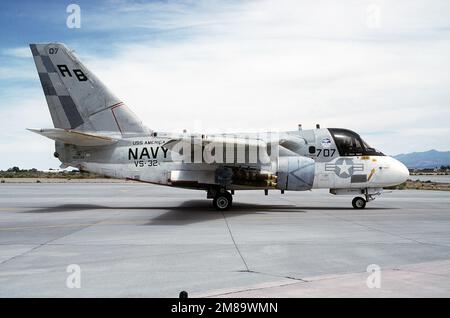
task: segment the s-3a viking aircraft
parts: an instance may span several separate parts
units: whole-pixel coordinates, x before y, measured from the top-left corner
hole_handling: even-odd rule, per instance
[[[335,195],[354,195],[353,208],[362,209],[370,201],[382,193],[383,188],[403,183],[409,175],[408,169],[400,162],[371,147],[355,132],[345,129],[331,128],[301,129],[279,133],[251,134],[177,134],[154,131],[143,125],[133,112],[104,86],[100,80],[86,68],[63,43],[44,44],[31,44],[30,46],[53,122],[54,128],[29,130],[56,141],[54,156],[62,162],[62,167],[72,166],[84,171],[92,172],[111,177],[169,186],[204,190],[216,209],[227,210],[232,206],[232,194],[238,190],[264,190],[266,195],[269,190],[288,191],[302,191],[325,188]]]

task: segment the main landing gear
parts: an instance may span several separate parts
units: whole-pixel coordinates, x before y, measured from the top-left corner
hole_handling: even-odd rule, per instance
[[[213,206],[216,210],[223,211],[230,209],[232,205],[232,194],[224,189],[225,188],[221,188],[219,189],[212,189],[208,190],[207,197],[213,199]]]

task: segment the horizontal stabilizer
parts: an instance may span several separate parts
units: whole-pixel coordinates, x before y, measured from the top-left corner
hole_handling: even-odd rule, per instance
[[[28,129],[28,130],[46,137],[53,140],[62,142],[68,144],[73,144],[73,145],[90,147],[99,146],[105,146],[110,145],[115,143],[119,140],[108,136],[102,135],[95,133],[91,133],[81,132],[73,130],[55,128],[53,129]]]

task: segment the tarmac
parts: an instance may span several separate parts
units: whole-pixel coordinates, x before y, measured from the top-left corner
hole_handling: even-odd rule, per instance
[[[222,213],[214,210],[205,192],[125,182],[121,183],[14,184],[10,183],[0,184],[0,297],[178,297],[179,291],[186,290],[190,297],[450,297],[450,192],[406,190],[386,193],[362,210],[351,209],[351,196],[333,196],[325,190],[281,193],[274,191],[265,197],[263,191],[236,191],[233,209]]]

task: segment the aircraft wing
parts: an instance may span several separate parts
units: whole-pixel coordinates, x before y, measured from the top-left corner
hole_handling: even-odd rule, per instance
[[[223,151],[228,154],[229,149],[231,149],[238,154],[250,154],[257,155],[261,160],[261,156],[267,157],[267,162],[269,161],[267,151],[267,142],[263,140],[254,138],[245,138],[225,136],[215,136],[195,137],[184,137],[171,139],[163,145],[166,148],[175,153],[182,154],[185,150],[193,152],[198,151],[201,153],[208,147],[222,147]]]
[[[181,146],[187,146],[189,145],[194,147],[199,146],[203,147],[210,144],[222,144],[224,147],[234,145],[238,145],[252,147],[262,147],[266,148],[266,142],[260,139],[243,138],[220,136],[214,136],[212,137],[203,137],[205,138],[197,137],[192,137],[178,138],[172,139],[165,143],[164,147],[170,150],[173,150]]]
[[[97,146],[105,146],[113,144],[119,140],[108,136],[95,133],[90,133],[82,132],[68,129],[54,128],[51,129],[28,129],[28,130],[46,137],[53,140],[62,142],[68,144],[73,144],[73,145],[90,147]]]

